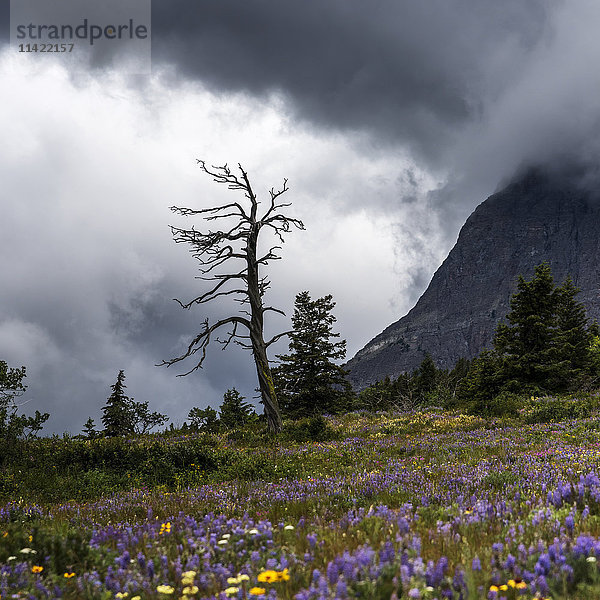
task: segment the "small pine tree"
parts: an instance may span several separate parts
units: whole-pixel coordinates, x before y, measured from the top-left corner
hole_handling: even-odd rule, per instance
[[[99,436],[99,432],[95,428],[95,423],[93,418],[90,416],[84,425],[83,430],[82,430],[87,439],[94,439]]]
[[[415,390],[417,398],[420,403],[426,402],[429,396],[436,388],[438,377],[438,371],[431,355],[426,351],[423,361],[413,375],[415,383]]]
[[[134,417],[130,401],[124,391],[126,387],[124,383],[125,377],[124,371],[120,369],[116,382],[111,387],[112,392],[103,408],[103,415],[102,420],[105,435],[110,437],[128,435],[134,433]]]
[[[358,395],[357,404],[361,409],[365,409],[373,412],[385,410],[389,410],[393,406],[394,394],[394,384],[388,375],[384,379],[377,382],[362,390]]]
[[[223,427],[230,429],[237,427],[243,426],[250,421],[254,412],[251,403],[244,402],[245,398],[233,387],[224,394],[223,401],[220,407],[220,416],[219,420]]]
[[[346,409],[351,405],[353,398],[352,388],[345,378],[347,372],[332,361],[343,359],[346,354],[346,341],[331,341],[340,337],[339,333],[334,333],[332,329],[336,319],[331,313],[335,305],[330,295],[315,300],[311,299],[309,293],[305,291],[297,295],[295,302],[295,309],[292,321],[293,329],[290,333],[289,354],[277,356],[282,363],[273,370],[273,377],[283,413],[294,418],[299,418],[327,412],[333,413]]]
[[[480,414],[485,413],[491,400],[500,393],[503,382],[501,371],[501,359],[496,352],[485,350],[471,362],[468,374],[460,380],[457,390],[458,403],[472,412]]]

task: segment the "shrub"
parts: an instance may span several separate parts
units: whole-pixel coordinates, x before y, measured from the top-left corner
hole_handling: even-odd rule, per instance
[[[310,441],[323,441],[333,439],[336,435],[323,416],[321,414],[293,421],[287,421],[284,426],[283,433],[283,438],[292,441],[300,443]]]
[[[594,396],[589,397],[577,398],[566,397],[558,398],[553,397],[537,398],[532,398],[521,412],[521,416],[526,423],[537,423],[589,417],[600,409],[600,402],[598,398]]]

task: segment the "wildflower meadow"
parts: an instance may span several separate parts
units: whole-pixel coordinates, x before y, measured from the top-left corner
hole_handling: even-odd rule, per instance
[[[600,597],[600,470],[600,418],[592,416],[537,423],[530,422],[531,409],[511,419],[485,418],[429,409],[406,414],[357,412],[328,418],[319,440],[297,441],[292,435],[275,437],[250,428],[217,434],[186,432],[150,435],[120,441],[125,449],[110,461],[112,440],[41,439],[25,443],[12,465],[4,468],[0,514],[0,597],[36,599],[255,599],[309,600],[359,598],[366,599],[512,599],[555,598],[589,599]],[[26,477],[27,470],[45,474],[44,486]]]

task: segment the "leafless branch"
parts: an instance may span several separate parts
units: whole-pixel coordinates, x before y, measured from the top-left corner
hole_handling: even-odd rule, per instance
[[[182,308],[189,309],[192,305],[205,303],[222,296],[237,293],[248,295],[248,289],[235,289],[223,291],[218,291],[228,282],[235,279],[245,279],[245,274],[243,270],[242,272],[235,274],[222,275],[218,276],[220,281],[209,291],[204,293],[185,304],[177,299],[173,299],[179,303]]]
[[[285,331],[274,336],[267,342],[265,342],[265,346],[268,347],[280,339],[285,336],[289,336],[292,332],[293,331]]]
[[[240,324],[250,330],[250,323],[247,319],[237,316],[233,316],[220,320],[209,327],[208,318],[204,321],[202,330],[190,343],[185,353],[173,359],[161,362],[158,366],[166,366],[168,367],[200,352],[201,356],[195,366],[189,371],[177,376],[185,376],[201,368],[206,356],[206,349],[210,342],[212,334],[220,328],[230,324]]]
[[[264,313],[268,311],[271,311],[279,314],[283,316],[285,316],[285,312],[281,310],[274,307],[269,306],[261,308],[263,313]]]

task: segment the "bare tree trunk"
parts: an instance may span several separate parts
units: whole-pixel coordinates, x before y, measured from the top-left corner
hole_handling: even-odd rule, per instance
[[[264,310],[262,299],[261,287],[263,283],[259,278],[257,258],[257,249],[259,226],[254,222],[247,241],[246,253],[247,261],[247,278],[248,298],[250,306],[250,339],[258,378],[260,394],[269,429],[272,433],[279,433],[282,428],[282,420],[267,356],[266,345],[264,338],[264,324],[263,320]]]

